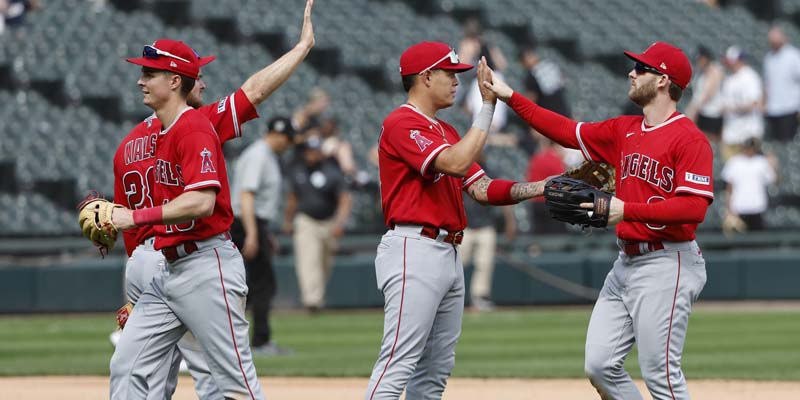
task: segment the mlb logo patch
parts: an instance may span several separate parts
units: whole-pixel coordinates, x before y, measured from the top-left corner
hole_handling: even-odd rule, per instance
[[[686,171],[685,175],[685,179],[687,182],[691,182],[696,184],[705,185],[710,185],[711,180],[709,176],[697,175]]]

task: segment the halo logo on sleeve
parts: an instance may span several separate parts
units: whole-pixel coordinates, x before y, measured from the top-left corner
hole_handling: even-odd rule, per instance
[[[697,175],[686,171],[685,176],[685,181],[693,183],[703,185],[709,185],[711,180],[709,176]]]
[[[201,173],[216,172],[212,162],[211,157],[212,153],[205,147],[200,153],[201,158],[202,157],[200,174]]]
[[[433,143],[430,139],[426,138],[419,130],[410,130],[410,137],[415,141],[419,148],[422,153],[429,145]]]

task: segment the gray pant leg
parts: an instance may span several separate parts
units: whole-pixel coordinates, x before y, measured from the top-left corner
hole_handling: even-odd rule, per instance
[[[185,360],[194,381],[195,390],[199,399],[203,400],[210,399],[224,399],[220,391],[210,372],[204,351],[191,332],[187,332],[178,344],[179,354],[183,357],[178,357],[175,364],[172,365],[178,370],[181,358]]]
[[[454,266],[455,270],[456,280],[453,285],[439,305],[430,334],[421,358],[407,386],[406,395],[406,400],[423,399],[441,399],[448,379],[455,364],[455,348],[460,335],[463,316],[465,289],[463,270],[460,261]]]
[[[623,301],[623,286],[630,271],[621,265],[622,260],[618,259],[607,276],[603,287],[593,310],[588,328],[585,349],[585,372],[603,400],[619,399],[630,400],[641,400],[642,396],[628,373],[624,368],[624,362],[634,343],[633,321]]]
[[[152,390],[149,386],[150,380],[165,381],[169,365],[163,360],[171,359],[175,346],[185,332],[185,328],[167,304],[162,289],[166,277],[162,275],[155,278],[149,288],[141,295],[128,320],[110,362],[110,398],[124,400],[151,398],[149,392],[153,392],[152,396],[161,397],[158,393],[164,393],[162,389]],[[158,377],[153,376],[164,373],[164,376]]]
[[[244,265],[240,254],[231,241],[227,241],[224,245],[204,251],[197,252],[170,264],[171,294],[171,305],[179,317],[192,333],[205,351],[207,361],[214,380],[225,397],[236,399],[264,399],[262,389],[258,381],[249,345],[248,330],[248,322],[245,317],[245,303],[247,292]]]
[[[705,283],[705,265],[701,256],[693,251],[671,251],[667,250],[641,257],[637,267],[639,271],[637,279],[631,282],[631,292],[636,295],[635,300],[631,302],[631,313],[633,317],[642,375],[650,393],[654,400],[686,400],[690,398],[685,378],[681,369],[681,357],[688,327],[688,321],[692,306],[699,295]]]
[[[460,331],[461,315],[463,311],[463,273],[460,263],[456,261],[456,252],[452,245],[437,242],[427,239],[387,235],[382,239],[375,262],[378,287],[383,293],[385,300],[384,332],[379,356],[374,367],[365,396],[366,399],[398,399],[422,357],[437,316],[441,309],[444,314],[437,332],[440,343],[435,338],[429,349],[451,349],[455,345],[453,335]],[[431,374],[442,388],[452,368],[454,354],[442,355],[440,350],[437,355],[438,359],[425,362]],[[455,286],[461,286],[456,295],[451,293]],[[460,307],[454,304],[460,295]],[[441,307],[446,298],[445,307]]]
[[[147,384],[149,394],[147,398],[160,399],[168,399],[172,397],[177,386],[181,359],[185,358],[195,383],[195,389],[200,400],[223,398],[211,375],[201,349],[189,332],[184,335],[191,339],[183,338],[178,345],[181,351],[173,351],[169,358],[171,362],[164,362],[160,368],[168,369],[168,372],[153,373],[148,379]],[[126,263],[126,291],[129,300],[135,305],[141,295],[149,286],[155,276],[161,274],[166,274],[166,262],[161,252],[153,249],[151,245],[138,245]],[[189,354],[190,352],[201,352],[198,354]]]

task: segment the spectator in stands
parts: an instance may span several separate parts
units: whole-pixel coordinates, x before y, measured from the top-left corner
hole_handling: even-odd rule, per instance
[[[766,156],[760,153],[759,139],[749,138],[744,141],[742,152],[733,156],[725,163],[721,175],[726,184],[727,201],[726,206],[726,219],[735,218],[741,219],[748,230],[756,231],[765,229],[763,215],[768,206],[768,196],[767,189],[769,185],[775,183],[777,179],[776,173],[778,165],[777,158],[771,154]]]
[[[354,158],[351,144],[340,136],[339,124],[337,119],[333,117],[329,117],[322,120],[318,129],[320,135],[322,139],[322,151],[325,156],[334,158],[339,165],[343,173],[348,177],[354,177],[357,171],[357,167]]]
[[[345,183],[345,177],[336,161],[331,158],[325,157],[322,151],[322,138],[310,135],[302,146],[299,159],[290,168],[288,176],[291,188],[286,203],[284,226],[284,232],[293,233],[294,250],[296,271],[303,304],[306,309],[313,313],[324,307],[325,289],[332,270],[333,258],[338,239],[343,235],[351,207],[351,199]]]
[[[276,117],[271,119],[261,140],[257,140],[247,147],[236,161],[231,191],[231,203],[235,218],[231,228],[232,239],[241,252],[244,260],[248,290],[247,303],[253,314],[253,326],[251,344],[254,354],[267,356],[290,354],[289,350],[277,346],[272,340],[272,332],[269,321],[271,302],[277,288],[272,262],[274,246],[269,227],[278,220],[282,183],[282,175],[279,157],[293,144],[294,130],[289,119],[284,117]]]
[[[321,123],[323,113],[327,110],[330,105],[330,98],[326,91],[320,88],[314,88],[310,93],[309,99],[305,105],[294,112],[292,119],[293,124],[295,128],[301,135],[305,135],[309,129],[318,128]]]
[[[564,172],[566,168],[565,164],[562,159],[563,155],[558,144],[538,133],[534,131],[533,134],[538,144],[537,150],[531,158],[529,162],[527,176],[527,181],[540,181],[554,175],[558,175]],[[532,232],[535,234],[558,234],[567,232],[567,225],[550,217],[546,210],[544,197],[534,198],[530,203],[532,211],[531,216]]]
[[[28,12],[40,9],[41,5],[39,0],[0,0],[0,27],[0,34],[2,34],[6,27],[11,28],[17,27],[24,23],[25,16]]]
[[[483,31],[479,17],[470,17],[465,22],[462,29],[463,37],[459,44],[457,51],[461,62],[476,65],[481,56],[485,56],[488,64],[492,68],[496,71],[504,71],[508,65],[507,60],[501,50],[492,43],[488,42],[483,36]],[[468,71],[461,73],[459,77],[460,82],[473,82],[476,76],[476,71]],[[462,104],[466,99],[468,86],[464,85],[464,87],[458,89],[456,97],[456,104]]]
[[[800,50],[790,44],[783,30],[778,26],[773,26],[768,33],[768,39],[770,50],[765,56],[763,68],[765,89],[765,110],[767,128],[766,133],[767,138],[782,141],[789,141],[794,137],[798,128],[798,111],[800,111]]]
[[[699,129],[704,132],[712,143],[719,143],[723,125],[722,112],[722,98],[721,93],[722,83],[725,76],[724,68],[716,61],[710,49],[704,46],[699,46],[697,51],[696,66],[697,73],[693,85],[693,95],[686,110],[686,116],[696,123]]]
[[[541,58],[534,47],[529,45],[523,48],[519,54],[519,60],[526,72],[525,77],[524,86],[525,90],[524,95],[543,107],[558,113],[567,117],[571,117],[571,112],[566,100],[565,85],[565,78],[559,66],[555,62]]]
[[[749,138],[762,138],[764,132],[762,111],[763,91],[761,79],[756,71],[746,63],[744,54],[741,49],[735,46],[731,46],[725,51],[724,62],[730,73],[723,82],[722,91],[722,108],[723,114],[722,147],[721,155],[723,161],[729,158],[740,150],[743,143]]]
[[[491,298],[491,292],[497,243],[497,234],[494,218],[494,211],[499,208],[502,212],[504,220],[504,230],[507,240],[512,241],[516,234],[516,222],[513,212],[513,206],[495,207],[484,206],[468,196],[463,199],[468,223],[464,233],[464,238],[459,248],[459,253],[464,266],[470,264],[474,265],[470,286],[471,304],[477,311],[492,311],[495,306]],[[484,166],[484,170],[488,175],[495,176],[486,167],[485,161],[482,157],[477,162]]]

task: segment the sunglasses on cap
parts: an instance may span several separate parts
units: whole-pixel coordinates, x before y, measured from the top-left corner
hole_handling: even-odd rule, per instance
[[[634,69],[637,74],[651,73],[659,75],[668,75],[664,73],[655,68],[649,66],[645,64],[639,62],[635,62]]]
[[[419,76],[425,72],[430,70],[440,63],[441,62],[448,58],[449,58],[451,64],[457,64],[460,62],[458,56],[452,48],[451,48],[449,54],[448,52],[445,56],[438,60],[428,67],[419,72]]]
[[[182,61],[186,63],[192,63],[186,59],[165,51],[159,49],[151,45],[145,45],[143,51],[143,57],[151,59],[157,59],[161,56],[164,56],[176,59]]]

